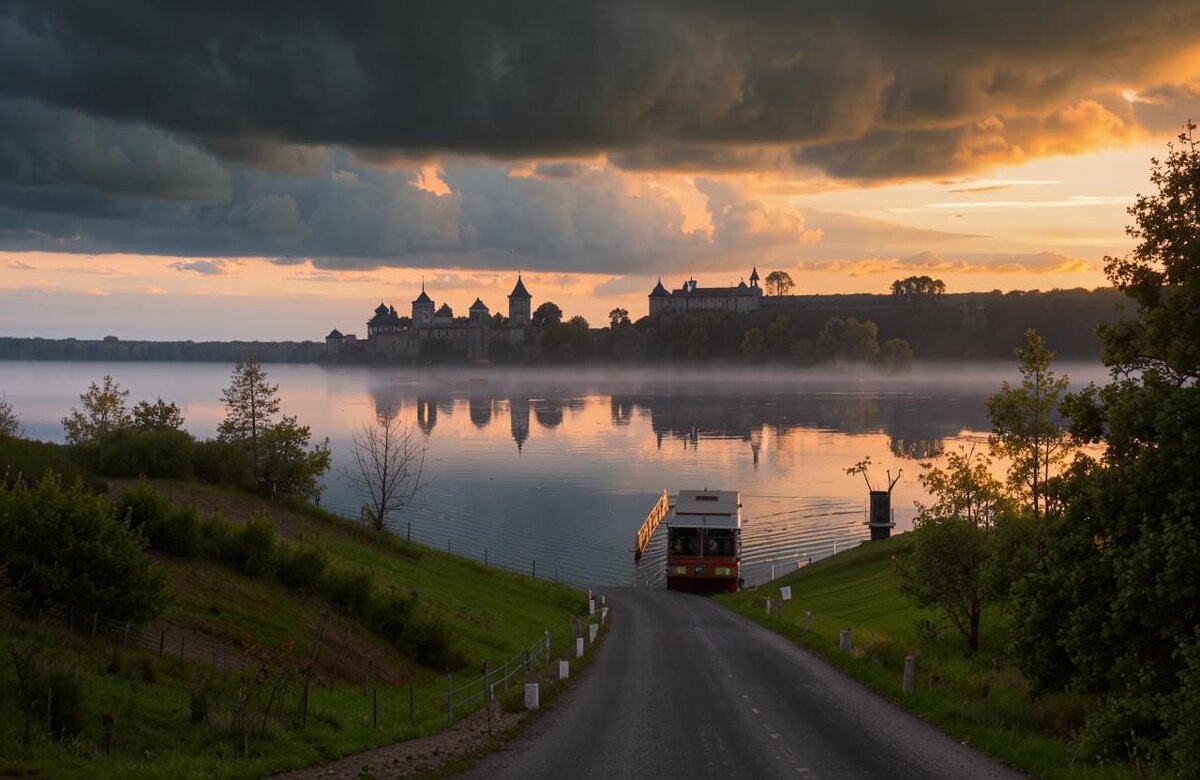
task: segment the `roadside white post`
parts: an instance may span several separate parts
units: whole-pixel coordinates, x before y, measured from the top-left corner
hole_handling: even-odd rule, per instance
[[[576,638],[576,642],[575,646],[576,652],[576,658],[582,658],[584,654],[584,640],[582,636]]]
[[[766,613],[768,617],[771,615],[772,602],[771,597],[766,597]]]
[[[561,659],[558,663],[558,679],[565,680],[569,678],[569,660]]]
[[[599,626],[597,623],[590,623],[589,626],[589,644],[594,644],[596,640],[598,632]]]
[[[539,708],[539,684],[535,682],[531,683],[525,683],[525,706],[527,710],[535,710]]]
[[[804,630],[807,632],[811,632],[812,628],[812,611],[808,610],[805,614],[805,619]]]
[[[903,683],[903,693],[911,693],[914,687],[915,673],[915,657],[911,654],[907,654],[904,660]]]
[[[596,608],[595,598],[589,598],[589,616],[594,616]]]
[[[852,634],[850,628],[840,630],[839,641],[839,647],[842,652],[849,653],[851,652],[852,642]]]
[[[602,594],[600,598],[601,598],[601,604],[602,606],[606,604],[606,596]]]

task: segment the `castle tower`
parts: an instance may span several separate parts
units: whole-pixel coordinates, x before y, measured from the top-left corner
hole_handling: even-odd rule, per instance
[[[512,292],[508,297],[509,305],[509,324],[513,327],[529,327],[531,320],[531,296],[525,287],[519,273],[517,282]]]
[[[469,309],[469,321],[472,326],[482,326],[488,324],[490,313],[489,308],[478,297]]]
[[[435,306],[433,300],[426,294],[423,281],[420,295],[412,303],[412,319],[414,328],[428,326],[432,324]]]
[[[662,284],[660,277],[655,287],[649,295],[649,316],[655,316],[663,312],[666,308],[670,294]]]
[[[749,278],[751,288],[758,288],[760,278],[756,266],[752,268],[752,273]]]

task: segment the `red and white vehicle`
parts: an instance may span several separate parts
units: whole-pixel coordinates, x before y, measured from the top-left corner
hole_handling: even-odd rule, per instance
[[[741,548],[741,508],[740,495],[737,491],[681,490],[665,520],[668,526],[667,547],[667,588],[692,592],[736,592],[740,583],[739,567]]]

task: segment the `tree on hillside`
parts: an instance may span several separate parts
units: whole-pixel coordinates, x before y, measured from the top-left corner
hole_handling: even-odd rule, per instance
[[[270,425],[261,435],[260,455],[261,459],[259,482],[261,488],[269,495],[291,495],[317,499],[322,491],[320,477],[330,468],[331,454],[328,438],[310,448],[311,432],[310,427],[299,424],[295,416],[283,415],[278,422]]]
[[[897,556],[895,564],[901,590],[919,606],[934,609],[951,623],[973,652],[979,648],[981,615],[985,606],[995,600],[997,595],[991,591],[987,574],[993,553],[992,535],[1003,514],[1010,510],[1000,483],[991,476],[988,459],[972,450],[949,453],[944,468],[930,468],[918,478],[935,500],[932,505],[919,505],[910,542]]]
[[[1130,254],[1121,258],[1105,257],[1105,272],[1112,284],[1137,302],[1137,316],[1100,329],[1107,364],[1122,372],[1151,370],[1169,380],[1181,383],[1200,380],[1200,142],[1195,137],[1196,124],[1189,122],[1163,164],[1153,159],[1151,180],[1158,190],[1154,195],[1140,195],[1128,210],[1135,222],[1126,232],[1139,242]]]
[[[377,530],[386,530],[388,513],[403,510],[429,482],[424,477],[424,466],[427,449],[418,429],[414,426],[406,426],[394,415],[379,415],[372,423],[358,426],[353,433],[353,448],[350,462],[344,469],[345,476],[350,485],[368,498],[368,503],[363,508],[363,521]]]
[[[261,439],[269,429],[280,410],[280,402],[277,396],[278,385],[269,385],[265,371],[257,361],[248,356],[236,362],[229,385],[222,392],[221,398],[226,408],[226,415],[218,428],[218,438],[223,441],[242,443],[249,452],[255,481],[261,484],[263,460],[261,450]]]
[[[329,468],[331,457],[327,439],[310,449],[311,429],[302,425],[292,416],[275,417],[280,413],[280,402],[277,396],[278,386],[268,383],[265,370],[252,358],[246,357],[235,365],[230,384],[221,392],[227,415],[217,428],[220,441],[236,444],[248,454],[254,481],[259,489],[271,495],[285,494],[309,497],[320,496],[320,476]]]
[[[1054,354],[1034,329],[1025,331],[1024,343],[1014,351],[1022,378],[1020,386],[1014,387],[1004,380],[1000,392],[987,399],[986,406],[993,430],[989,440],[995,454],[1009,461],[1009,483],[1014,489],[1027,491],[1034,515],[1038,516],[1045,508],[1044,492],[1048,481],[1064,462],[1068,454],[1069,437],[1066,429],[1056,416],[1070,382],[1067,376],[1057,377],[1051,369]]]
[[[177,404],[166,402],[159,396],[154,404],[142,400],[134,406],[132,413],[132,424],[134,428],[143,431],[182,430],[185,421]]]
[[[0,440],[16,436],[20,429],[20,423],[18,418],[15,413],[11,404],[3,393],[0,393]]]
[[[587,331],[591,328],[589,322],[581,315],[575,315],[568,321],[568,325],[582,331]]]
[[[106,434],[129,427],[132,419],[126,405],[129,391],[121,388],[111,375],[105,375],[98,386],[94,381],[80,397],[83,409],[72,408],[71,413],[62,419],[67,444],[78,445],[95,443]]]
[[[1061,516],[1047,516],[1041,536],[1044,551],[1038,568],[1016,585],[1013,636],[1015,651],[1035,692],[1066,688],[1093,694],[1104,705],[1089,716],[1079,740],[1078,755],[1123,760],[1136,753],[1150,775],[1195,776],[1200,772],[1200,739],[1196,739],[1200,694],[1200,611],[1196,608],[1200,566],[1200,469],[1196,469],[1200,406],[1200,152],[1190,122],[1164,161],[1153,161],[1154,194],[1140,196],[1129,211],[1135,222],[1128,232],[1139,242],[1127,257],[1105,259],[1108,279],[1138,303],[1135,317],[1099,331],[1114,380],[1098,391],[1073,397],[1072,421],[1106,444],[1099,463],[1074,467],[1066,476],[1066,507]]]
[[[621,308],[615,308],[609,312],[610,327],[615,329],[623,325],[631,324],[628,310]]]
[[[547,301],[540,305],[534,312],[531,318],[531,324],[536,327],[544,327],[551,324],[556,324],[562,321],[563,312],[557,305],[552,302]]]
[[[795,284],[790,274],[784,271],[773,271],[767,275],[765,282],[766,289],[768,294],[777,296],[789,294],[794,288]]]

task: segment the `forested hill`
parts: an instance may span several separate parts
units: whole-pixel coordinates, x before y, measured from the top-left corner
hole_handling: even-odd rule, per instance
[[[1125,294],[1110,287],[1089,291],[1085,289],[946,294],[926,297],[886,295],[840,295],[786,296],[793,305],[777,306],[771,297],[764,298],[764,309],[754,314],[757,326],[765,328],[779,313],[788,316],[794,331],[818,334],[831,316],[873,321],[878,327],[880,341],[896,338],[909,342],[917,359],[991,358],[1008,360],[1027,328],[1037,330],[1061,359],[1099,358],[1101,346],[1095,335],[1096,326],[1132,316],[1136,307]]]
[[[297,363],[314,362],[325,352],[324,342],[271,342],[249,341],[212,342],[123,340],[110,336],[99,340],[0,337],[0,360],[71,360],[132,361],[222,362],[231,363],[249,356],[260,362],[272,363],[291,362]]]

